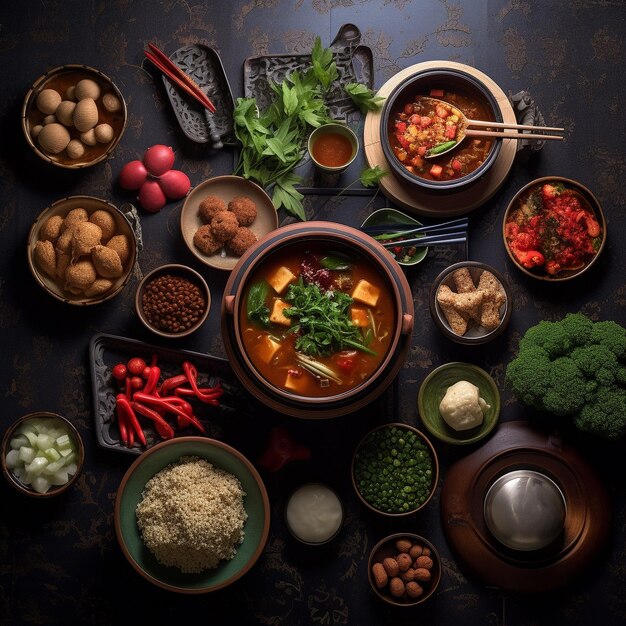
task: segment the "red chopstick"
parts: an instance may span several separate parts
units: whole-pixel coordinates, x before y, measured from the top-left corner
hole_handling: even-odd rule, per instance
[[[216,112],[216,108],[206,94],[200,88],[191,77],[182,70],[163,52],[153,44],[149,43],[150,51],[145,50],[144,53],[147,58],[172,81],[211,112]]]

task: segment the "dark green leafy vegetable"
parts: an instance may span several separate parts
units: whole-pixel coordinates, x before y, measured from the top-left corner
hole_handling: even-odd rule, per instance
[[[292,306],[284,310],[284,315],[291,318],[297,318],[297,323],[289,330],[297,335],[295,349],[309,356],[326,356],[348,348],[354,348],[372,355],[377,354],[365,346],[362,334],[358,327],[352,324],[349,313],[349,308],[353,301],[350,296],[340,291],[324,292],[314,283],[304,284],[301,278],[298,283],[290,285],[284,300]]]
[[[269,317],[270,311],[265,302],[269,291],[269,284],[264,281],[260,281],[251,285],[248,294],[246,308],[248,319],[259,323],[264,326],[270,326],[270,321]]]
[[[332,253],[321,258],[319,262],[322,267],[326,269],[333,270],[341,270],[341,271],[349,269],[351,265],[349,258],[339,253]]]
[[[367,168],[362,171],[359,179],[361,183],[365,187],[371,187],[379,183],[382,178],[389,173],[378,166],[373,167],[375,168]]]
[[[360,108],[363,113],[370,111],[376,111],[380,109],[384,101],[383,97],[377,95],[365,85],[358,83],[348,83],[345,88],[346,91],[356,106]]]
[[[375,508],[388,513],[402,513],[410,511],[421,505],[430,495],[433,479],[433,461],[428,447],[415,432],[409,429],[387,426],[372,432],[359,447],[355,456],[354,474],[357,486],[362,497]]]

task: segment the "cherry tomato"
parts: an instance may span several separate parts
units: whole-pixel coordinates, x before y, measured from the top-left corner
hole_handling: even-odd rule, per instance
[[[126,365],[122,363],[118,363],[111,369],[113,377],[119,382],[123,382],[125,380],[127,373],[127,369]]]
[[[150,366],[146,366],[143,370],[141,375],[143,379],[147,379],[149,376],[151,371],[151,367]]]
[[[146,367],[146,362],[142,359],[137,357],[133,357],[128,361],[127,366],[128,372],[134,376],[141,376],[143,372]]]
[[[135,390],[142,389],[144,385],[144,381],[141,377],[137,376],[134,376],[130,378],[130,384],[131,388]]]

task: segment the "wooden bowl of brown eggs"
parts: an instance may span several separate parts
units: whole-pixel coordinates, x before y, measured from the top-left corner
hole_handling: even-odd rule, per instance
[[[29,233],[27,251],[30,270],[37,283],[54,298],[71,305],[89,305],[101,303],[115,296],[125,287],[133,273],[137,252],[137,238],[130,221],[124,213],[107,201],[89,196],[73,196],[59,200],[42,211],[33,224]]]
[[[52,69],[36,80],[26,95],[22,109],[22,127],[27,141],[37,155],[46,161],[60,167],[74,169],[91,166],[106,159],[120,140],[127,122],[127,109],[122,94],[110,78],[98,70],[84,65],[64,65]]]

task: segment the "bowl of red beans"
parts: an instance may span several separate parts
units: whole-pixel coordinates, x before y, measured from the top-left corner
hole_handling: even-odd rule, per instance
[[[494,163],[500,151],[501,142],[491,137],[463,137],[463,115],[466,119],[502,122],[502,113],[491,91],[478,79],[460,70],[442,68],[418,72],[399,84],[391,93],[384,104],[381,117],[382,148],[393,174],[403,182],[434,192],[457,191],[481,179]]]
[[[177,264],[167,264],[154,269],[143,278],[138,287],[135,299],[135,308],[140,321],[153,333],[166,338],[177,338],[186,336],[198,330],[207,318],[211,302],[210,292],[207,283],[199,273],[188,266]]]
[[[556,176],[551,176],[533,180],[518,191],[507,206],[503,221],[503,239],[507,253],[515,266],[525,274],[536,279],[554,282],[565,281],[578,277],[595,264],[605,245],[607,233],[605,219],[600,203],[589,189],[574,180]]]

